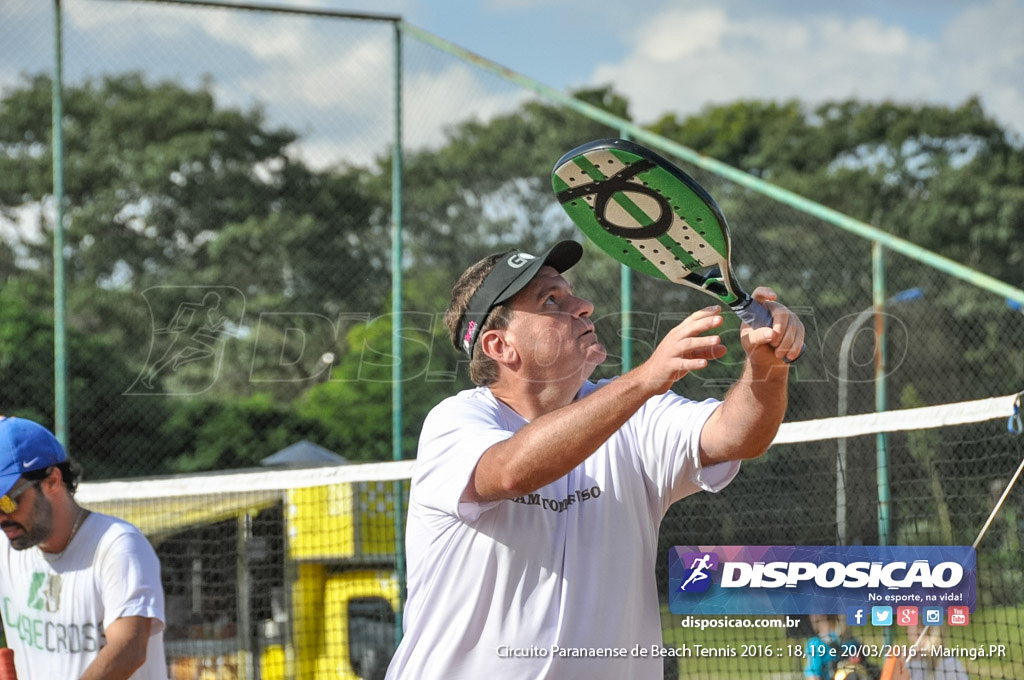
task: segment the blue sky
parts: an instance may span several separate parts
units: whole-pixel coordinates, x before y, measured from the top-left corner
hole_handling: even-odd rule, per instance
[[[800,100],[808,104],[842,98],[956,105],[976,94],[988,112],[1018,135],[1024,134],[1024,0],[850,0],[832,3],[807,0],[762,0],[603,2],[596,0],[266,0],[269,5],[390,13],[556,90],[610,84],[629,99],[634,118],[643,125],[671,112],[684,117],[706,106],[744,99]],[[297,128],[314,140],[326,162],[344,152],[355,158],[370,151],[352,151],[358,125],[350,123],[347,137],[293,114],[298,107],[334,121],[346,115],[367,129],[383,123],[381,95],[369,92],[387,76],[387,48],[373,54],[354,34],[348,39],[338,23],[270,20],[258,13],[183,9],[177,6],[119,0],[63,0],[66,38],[65,77],[70,81],[105,73],[141,68],[151,75],[197,82],[215,64],[233,64],[230,69],[213,72],[219,97],[232,104],[262,103],[274,119]],[[468,114],[483,118],[508,108],[522,97],[463,66],[409,57],[407,87],[409,102],[436,96],[410,119],[407,132],[411,144],[436,142],[443,126]],[[0,1],[0,94],[17,82],[18,74],[50,69],[52,4],[43,0]],[[290,83],[296,88],[281,98],[273,83]],[[386,75],[368,76],[373,65]]]
[[[820,100],[847,97],[955,104],[977,94],[989,112],[1024,135],[1024,2],[1020,0],[848,0],[840,3],[805,0],[725,0],[721,1],[653,0],[618,2],[591,0],[380,0],[373,2],[322,2],[326,6],[393,12],[423,28],[541,82],[560,89],[609,82],[628,96],[641,123],[667,112],[692,113],[704,105],[750,98]]]

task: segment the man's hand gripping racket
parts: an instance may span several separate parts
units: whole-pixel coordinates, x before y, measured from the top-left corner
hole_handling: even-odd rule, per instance
[[[604,139],[587,143],[567,153],[557,162],[552,175],[552,183],[557,199],[576,225],[603,251],[636,271],[697,289],[731,308],[743,322],[755,329],[772,326],[772,316],[766,307],[746,293],[733,276],[730,265],[731,245],[727,222],[716,202],[697,182],[668,160],[641,146],[621,139]]]

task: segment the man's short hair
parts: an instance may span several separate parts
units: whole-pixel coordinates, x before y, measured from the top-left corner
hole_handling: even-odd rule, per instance
[[[75,493],[81,476],[81,467],[77,462],[70,459],[65,459],[64,461],[51,467],[39,469],[27,472],[22,475],[23,479],[31,481],[39,481],[48,477],[54,468],[60,469],[63,485],[72,496]]]
[[[449,338],[456,349],[461,351],[460,329],[470,301],[494,266],[506,253],[495,253],[484,258],[467,269],[460,277],[453,288],[450,302],[446,310],[444,319]],[[484,386],[492,383],[498,378],[498,368],[496,362],[484,353],[478,343],[474,343],[469,368],[470,377],[474,384]],[[492,308],[477,336],[491,330],[499,330],[507,327],[513,316],[513,310],[507,304],[500,304]]]

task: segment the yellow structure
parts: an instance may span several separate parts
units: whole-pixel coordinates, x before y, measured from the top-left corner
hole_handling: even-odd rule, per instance
[[[225,536],[224,552],[215,558],[222,564],[238,564],[236,594],[240,609],[234,621],[237,632],[229,639],[190,629],[186,637],[167,642],[175,678],[241,680],[257,672],[262,680],[352,680],[382,676],[397,641],[395,614],[400,608],[400,586],[395,571],[394,481],[346,482],[282,490],[248,490],[219,495],[215,501],[202,494],[111,502],[91,498],[88,507],[130,519],[156,543],[221,525],[237,527]],[[282,614],[288,620],[252,621],[248,604],[254,588],[265,587],[253,582],[245,564],[251,548],[252,530],[254,519],[273,507],[281,507],[285,600]],[[272,623],[276,632],[256,644],[242,630]],[[203,576],[206,555],[193,560],[193,578]],[[189,580],[189,574],[175,574],[178,583]]]
[[[387,604],[393,613],[399,606],[399,585],[393,571],[352,570],[333,573],[323,564],[300,565],[298,581],[294,584],[292,601],[295,648],[293,672],[289,673],[286,650],[272,647],[264,651],[261,659],[262,679],[283,680],[288,677],[316,680],[356,680],[366,676],[370,664],[382,671],[390,659],[389,652],[385,658],[377,650],[355,642],[358,611],[354,611],[354,604],[377,600]],[[393,622],[382,622],[377,625],[385,635],[393,635]]]
[[[314,680],[356,680],[366,674],[366,669],[356,667],[386,662],[390,659],[358,658],[374,652],[353,643],[353,608],[375,601],[386,604],[392,613],[400,608],[399,584],[393,570],[361,569],[354,565],[393,563],[395,549],[394,506],[391,482],[357,482],[288,490],[285,511],[288,558],[298,564],[297,577],[291,589],[293,637],[295,642],[294,673],[290,675],[265,675],[276,678],[293,677]],[[287,659],[288,655],[273,651],[262,656],[261,667],[270,666],[274,657]],[[394,635],[392,622],[392,632],[378,628],[378,632]]]
[[[378,560],[392,561],[395,553],[394,504],[391,481],[345,483],[287,490],[285,514],[288,535],[289,557],[294,560],[357,559],[364,562]]]

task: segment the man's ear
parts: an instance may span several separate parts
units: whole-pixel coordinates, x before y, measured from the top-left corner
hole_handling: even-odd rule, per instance
[[[60,468],[56,466],[53,466],[48,475],[44,478],[42,485],[50,487],[51,489],[61,487],[63,487],[63,474]]]
[[[493,360],[502,364],[508,364],[514,361],[517,354],[515,347],[507,340],[505,331],[492,329],[484,333],[478,340],[482,351]]]

